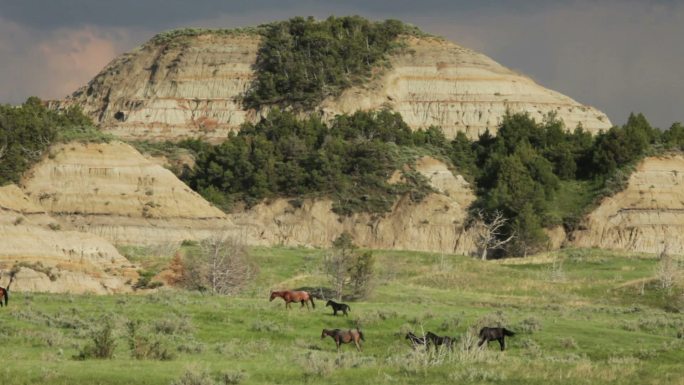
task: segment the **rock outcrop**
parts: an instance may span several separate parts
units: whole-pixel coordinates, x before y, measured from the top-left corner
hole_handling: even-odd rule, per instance
[[[115,141],[110,143],[71,143],[58,145],[51,148],[49,156],[32,168],[23,181],[23,187],[33,204],[40,207],[58,221],[62,227],[95,234],[117,244],[156,244],[204,238],[217,231],[234,228],[223,212],[210,204],[178,179],[172,172],[147,159],[130,145]]]
[[[366,214],[356,214],[349,217],[339,216],[332,212],[332,200],[306,200],[298,207],[293,207],[287,199],[278,199],[268,203],[262,203],[245,212],[229,215],[235,224],[250,230],[259,243],[274,245],[329,247],[342,232],[348,231],[359,246],[370,248],[419,250],[469,254],[475,251],[474,237],[464,226],[467,210],[475,197],[468,183],[459,175],[454,176],[444,163],[429,157],[423,157],[416,162],[415,169],[427,177],[435,191],[416,204],[406,196],[396,202],[391,212],[383,216]]]
[[[74,231],[63,231],[57,221],[47,215],[39,206],[34,203],[15,185],[0,187],[0,270],[7,270],[16,265],[22,266],[12,287],[16,291],[112,293],[130,291],[130,285],[126,283],[137,276],[134,268],[107,240],[91,234]],[[0,285],[6,284],[5,278],[0,279]]]
[[[664,250],[673,254],[684,254],[684,154],[674,154],[667,156],[648,158],[641,162],[631,176],[625,190],[603,200],[597,209],[589,214],[579,231],[574,232],[572,244],[581,247],[591,247],[652,253],[660,253]]]
[[[104,129],[124,139],[175,140],[190,137],[220,142],[228,132],[237,130],[243,122],[256,120],[260,113],[242,109],[239,98],[248,88],[254,76],[253,68],[260,41],[260,35],[236,32],[231,34],[209,32],[193,36],[179,36],[163,40],[153,40],[134,50],[117,58],[85,86],[56,106],[77,104]],[[527,112],[538,120],[552,111],[571,129],[580,123],[591,132],[609,128],[612,124],[605,114],[559,93],[542,87],[529,78],[511,71],[484,55],[441,39],[409,37],[406,49],[390,57],[391,66],[368,84],[347,90],[339,97],[324,101],[320,107],[327,117],[363,109],[391,108],[401,113],[405,121],[414,129],[436,125],[442,127],[448,138],[462,130],[472,139],[487,129],[494,132],[506,111]]]

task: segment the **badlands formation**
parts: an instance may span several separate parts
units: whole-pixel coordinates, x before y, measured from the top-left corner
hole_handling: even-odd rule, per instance
[[[242,109],[239,98],[249,87],[254,75],[253,69],[260,41],[257,34],[235,32],[231,34],[208,33],[162,39],[153,39],[142,46],[115,59],[92,80],[59,105],[77,104],[104,129],[124,139],[175,140],[191,137],[219,141],[246,121],[255,121],[261,115],[258,111]],[[529,113],[539,121],[551,111],[572,130],[580,123],[590,132],[611,128],[611,122],[605,114],[559,93],[542,87],[529,78],[511,71],[484,55],[438,38],[407,38],[407,48],[391,56],[391,67],[366,85],[349,89],[339,97],[326,100],[319,107],[325,116],[388,107],[401,113],[404,120],[414,129],[437,125],[451,138],[461,131],[474,138],[487,129],[494,133],[506,110]]]
[[[71,143],[54,146],[47,157],[32,168],[23,182],[24,191],[30,196],[33,202],[59,221],[62,226],[97,235],[116,244],[162,244],[205,238],[215,231],[235,229],[225,215],[184,184],[169,170],[146,158],[131,146],[122,142],[115,141],[110,143]]]
[[[252,245],[286,245],[326,247],[341,233],[347,230],[361,247],[466,253],[476,253],[475,234],[464,226],[468,208],[475,198],[471,185],[437,159],[423,156],[413,167],[428,179],[434,191],[418,204],[407,197],[399,198],[387,215],[357,214],[342,218],[333,213],[330,199],[305,200],[295,205],[285,198],[265,201],[248,210],[226,214],[211,205],[169,171],[121,141],[105,143],[70,143],[53,146],[47,156],[25,175],[20,185],[0,187],[0,270],[22,262],[15,290],[111,293],[129,290],[137,270],[112,245],[177,244],[186,239],[201,239],[217,232],[230,232]],[[242,109],[239,99],[254,78],[253,68],[260,40],[259,35],[234,32],[155,39],[113,61],[87,85],[53,107],[77,104],[103,129],[123,139],[174,140],[193,137],[218,143],[244,122],[257,120],[262,112]],[[401,113],[405,121],[414,129],[435,125],[442,127],[449,138],[462,131],[472,138],[488,129],[494,132],[506,111],[527,112],[538,121],[551,111],[571,129],[580,124],[593,133],[612,125],[603,113],[546,88],[478,53],[438,38],[410,38],[407,48],[389,58],[392,65],[364,86],[354,87],[322,102],[318,109],[327,117],[358,110],[388,107]],[[605,200],[586,218],[580,229],[565,239],[562,230],[554,231],[554,248],[561,244],[658,253],[666,247],[673,253],[684,253],[684,241],[681,237],[684,207],[680,184],[684,181],[684,156],[676,155],[645,159],[631,177],[626,190]],[[6,275],[0,278],[0,285],[6,284]],[[389,181],[399,181],[399,172]]]
[[[6,271],[11,266],[17,264],[21,266],[11,290],[22,291],[63,292],[81,293],[85,292],[108,293],[129,291],[131,287],[125,283],[137,276],[133,267],[108,241],[95,235],[73,231],[64,231],[56,220],[47,215],[41,206],[35,203],[15,185],[0,186],[0,237],[2,244],[0,251],[0,269]],[[8,277],[4,274],[0,279],[0,286],[6,286]]]
[[[260,243],[274,245],[282,244],[327,247],[344,231],[350,232],[356,244],[369,248],[418,250],[468,254],[475,252],[474,234],[466,229],[465,223],[468,206],[476,199],[472,189],[460,175],[454,176],[444,163],[430,157],[424,157],[416,161],[415,169],[427,178],[434,191],[417,204],[406,197],[398,199],[391,212],[383,216],[364,214],[356,214],[349,217],[340,217],[332,212],[332,200],[306,200],[298,207],[294,207],[285,199],[277,199],[272,202],[260,204],[248,211],[229,215],[235,225],[248,227],[256,230]],[[400,172],[391,178],[398,182]]]
[[[664,251],[674,254],[684,254],[684,155],[675,154],[671,155],[647,158],[639,164],[629,180],[627,188],[611,197],[605,198],[595,210],[589,214],[580,230],[572,234],[572,244],[581,247],[593,247],[652,253],[660,253]]]

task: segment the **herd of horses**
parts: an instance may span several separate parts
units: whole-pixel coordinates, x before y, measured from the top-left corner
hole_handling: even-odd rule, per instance
[[[413,348],[423,347],[428,350],[432,346],[436,350],[443,346],[452,351],[456,338],[448,336],[440,336],[430,331],[423,336],[418,336],[411,332],[406,333],[405,339],[409,340]],[[321,340],[330,337],[335,341],[338,352],[342,344],[348,344],[353,343],[358,351],[363,350],[359,341],[365,341],[363,332],[357,328],[345,330],[338,329],[323,329],[321,336]],[[283,291],[271,291],[269,302],[277,298],[281,298],[285,301],[285,305],[287,309],[291,308],[290,303],[301,303],[300,309],[306,306],[309,310],[309,301],[313,309],[315,309],[315,304],[312,296],[309,292],[300,290],[298,291],[287,290]],[[481,347],[484,343],[488,343],[492,341],[498,341],[502,352],[505,348],[505,336],[515,336],[515,333],[503,327],[482,327],[479,332],[479,340],[477,346]],[[351,309],[349,305],[328,300],[325,307],[332,307],[334,317],[341,311],[346,317]]]
[[[348,330],[336,329],[323,329],[321,336],[321,340],[328,336],[334,339],[338,352],[342,344],[348,344],[353,343],[358,351],[362,350],[360,341],[365,341],[364,335],[362,331],[357,328]],[[451,350],[456,339],[448,336],[440,336],[429,331],[423,336],[418,336],[411,332],[407,333],[405,337],[410,341],[414,349],[421,346],[427,349],[433,346],[437,349],[442,346]],[[285,302],[286,308],[291,308],[290,304],[299,302],[302,308],[306,305],[308,310],[310,301],[311,307],[315,310],[315,303],[312,295],[306,291],[271,291],[269,302],[277,298],[282,298]],[[485,342],[498,341],[502,352],[505,348],[505,337],[515,335],[515,333],[505,328],[497,327],[485,327],[480,330],[478,346],[482,346]],[[334,317],[341,311],[346,317],[351,309],[349,305],[328,300],[325,305],[332,308]],[[7,287],[0,287],[0,307],[8,305],[10,287],[14,279],[15,275],[10,272],[10,280]]]

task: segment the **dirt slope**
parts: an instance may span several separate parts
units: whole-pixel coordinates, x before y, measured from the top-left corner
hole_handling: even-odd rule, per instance
[[[364,214],[356,214],[350,217],[341,217],[332,212],[332,200],[307,200],[298,208],[293,207],[286,199],[277,199],[272,202],[260,204],[245,212],[229,215],[235,224],[247,228],[260,243],[266,244],[299,245],[321,247],[329,247],[334,239],[344,231],[349,232],[359,246],[370,248],[401,249],[452,252],[469,254],[475,250],[473,236],[464,227],[464,221],[467,214],[466,210],[475,197],[468,183],[459,175],[455,175],[441,162],[433,158],[425,157],[416,162],[416,170],[426,176],[437,192],[430,194],[421,202],[415,203],[406,197],[398,200],[391,212],[383,216]]]
[[[0,269],[6,272],[17,263],[23,266],[12,286],[13,291],[69,292],[76,293],[88,292],[97,293],[108,293],[130,291],[130,286],[125,283],[136,277],[135,269],[109,242],[102,238],[87,233],[61,230],[56,221],[41,210],[40,206],[36,205],[15,185],[0,187],[0,245]],[[5,273],[5,277],[0,277],[0,285],[6,285],[8,278]]]
[[[583,229],[574,233],[573,245],[584,247],[594,247],[642,252],[661,253],[666,247],[669,253],[684,254],[684,154],[674,154],[668,156],[650,157],[641,162],[631,176],[627,187],[624,191],[603,200],[599,206],[586,219]]]
[[[42,208],[64,227],[98,235],[116,244],[153,244],[203,238],[215,231],[233,227],[225,215],[184,184],[170,171],[147,159],[130,146],[121,142],[115,141],[110,143],[71,143],[59,145],[52,148],[49,156],[32,168],[23,181],[23,188],[34,204]]]

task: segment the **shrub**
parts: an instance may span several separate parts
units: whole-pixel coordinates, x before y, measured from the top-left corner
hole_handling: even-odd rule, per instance
[[[115,347],[116,349],[116,343],[114,333],[114,327],[112,322],[107,320],[103,323],[102,327],[91,331],[91,335],[92,343],[85,346],[75,358],[81,360],[92,358],[105,359],[109,359],[113,358]]]
[[[175,356],[171,349],[169,341],[157,333],[153,333],[147,328],[143,327],[141,321],[129,321],[126,325],[127,327],[129,348],[130,348],[132,357],[139,360],[147,359],[162,360],[172,360]]]
[[[542,326],[541,321],[536,317],[532,316],[527,318],[520,322],[517,329],[525,333],[531,334],[542,330]]]
[[[171,382],[171,385],[216,385],[216,382],[209,372],[206,370],[204,370],[193,367],[187,369],[179,378]]]
[[[152,270],[138,270],[139,278],[137,282],[133,285],[133,289],[137,290],[140,289],[154,289],[163,286],[163,283],[158,281],[152,281],[152,280],[156,274],[156,272]]]

